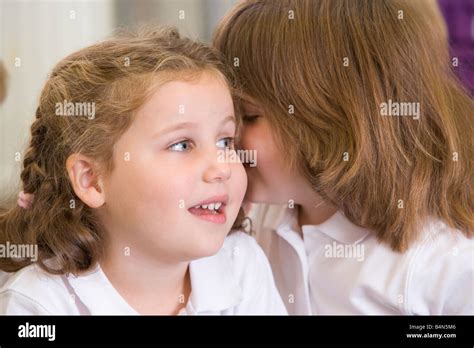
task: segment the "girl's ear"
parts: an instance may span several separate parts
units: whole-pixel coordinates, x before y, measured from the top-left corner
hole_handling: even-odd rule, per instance
[[[74,154],[69,156],[66,162],[66,166],[73,189],[77,196],[88,206],[92,208],[100,208],[105,202],[105,194],[103,188],[103,184],[96,163],[86,156],[79,154]]]

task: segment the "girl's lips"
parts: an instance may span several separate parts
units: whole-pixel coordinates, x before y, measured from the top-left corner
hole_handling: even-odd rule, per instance
[[[189,212],[198,218],[199,218],[206,221],[218,224],[224,224],[226,221],[225,206],[223,205],[216,211],[212,211],[208,209],[200,208],[193,207],[188,209]]]
[[[229,197],[226,193],[225,195],[220,195],[209,198],[188,209],[189,212],[199,218],[206,221],[218,224],[224,224],[226,221],[225,207],[228,203]],[[219,203],[219,209],[211,209],[203,208],[202,205],[206,205],[205,206],[214,204]]]

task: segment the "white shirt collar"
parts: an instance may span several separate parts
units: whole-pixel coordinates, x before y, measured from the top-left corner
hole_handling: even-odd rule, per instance
[[[341,211],[338,211],[325,221],[318,225],[304,225],[300,227],[298,223],[298,208],[286,208],[279,218],[280,222],[276,230],[279,235],[285,239],[292,238],[297,234],[289,232],[297,232],[302,231],[304,237],[309,237],[317,233],[323,233],[332,239],[340,243],[347,244],[354,244],[363,240],[370,232],[370,230],[356,225],[349,221]]]
[[[242,290],[233,272],[232,264],[227,251],[223,248],[215,255],[190,262],[191,291],[190,298],[184,311],[179,314],[197,314],[209,312],[219,312],[230,308],[241,302],[243,298]],[[109,281],[98,264],[92,271],[77,276],[69,275],[68,280],[79,299],[71,299],[77,303],[83,303],[91,314],[130,315],[135,315],[139,314],[130,306]]]
[[[136,315],[138,314],[125,300],[112,285],[98,264],[93,270],[78,276],[70,275],[68,276],[68,280],[78,298],[76,300],[76,304],[85,306],[90,314],[95,315]]]
[[[298,232],[297,236],[301,230],[298,223],[298,219],[297,208],[286,208],[288,209],[283,209],[280,215],[277,220],[279,221],[276,228],[277,233],[284,238],[296,234],[293,232]]]

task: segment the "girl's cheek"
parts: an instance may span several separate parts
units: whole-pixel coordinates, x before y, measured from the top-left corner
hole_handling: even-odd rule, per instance
[[[191,180],[189,173],[195,173],[184,164],[182,162],[181,165],[172,161],[162,159],[144,163],[141,167],[139,176],[132,185],[141,187],[142,191],[147,195],[155,195],[158,193],[167,193],[170,188],[185,187]]]
[[[261,126],[260,129],[255,130],[253,133],[249,134],[249,141],[248,141],[250,148],[255,150],[257,159],[256,163],[256,167],[259,171],[263,170],[270,169],[278,166],[279,158],[279,154],[270,132],[263,126]]]
[[[255,126],[244,126],[240,142],[241,147],[247,150],[251,150],[255,149],[255,142],[257,138],[258,140],[257,134],[258,136],[258,128]]]
[[[247,175],[245,171],[244,167],[241,163],[237,163],[233,165],[232,170],[232,175],[233,181],[232,185],[236,185],[234,186],[238,194],[242,196],[244,195],[247,187],[247,181],[248,183]]]

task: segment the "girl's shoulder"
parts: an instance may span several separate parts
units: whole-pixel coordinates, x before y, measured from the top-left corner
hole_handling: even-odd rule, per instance
[[[223,246],[220,252],[224,252],[231,261],[235,270],[243,272],[250,266],[252,267],[259,266],[265,268],[268,263],[266,256],[254,237],[245,232],[238,230],[233,230],[225,239]]]
[[[241,301],[239,305],[234,308],[233,314],[287,314],[285,307],[277,290],[274,280],[273,275],[268,259],[254,237],[244,232],[233,230],[226,238],[223,246],[215,257],[222,264],[227,263],[227,273],[232,275],[233,281],[241,291]]]
[[[10,273],[6,272],[0,270],[0,290],[5,283],[6,283],[10,276]]]
[[[428,221],[423,225],[419,240],[410,249],[412,260],[420,265],[427,263],[425,266],[431,265],[431,268],[438,264],[442,263],[445,267],[452,264],[453,265],[469,260],[472,262],[467,262],[463,267],[460,265],[455,267],[467,268],[473,271],[474,267],[473,257],[474,255],[474,239],[466,237],[462,232],[455,228],[449,226],[441,220],[434,219]]]
[[[64,281],[64,276],[60,275],[51,274],[42,269],[38,264],[34,263],[14,273],[6,274],[6,279],[0,287],[0,314],[69,314],[75,314],[73,302]]]
[[[17,291],[23,293],[31,293],[44,287],[57,287],[61,285],[60,275],[51,274],[42,269],[36,262],[13,273],[7,273],[6,281],[0,289],[0,293],[7,291]]]
[[[422,226],[422,238],[401,257],[409,259],[406,265],[407,272],[406,305],[410,313],[442,314],[453,314],[474,313],[474,239],[468,238],[456,229],[439,220],[430,220]]]

